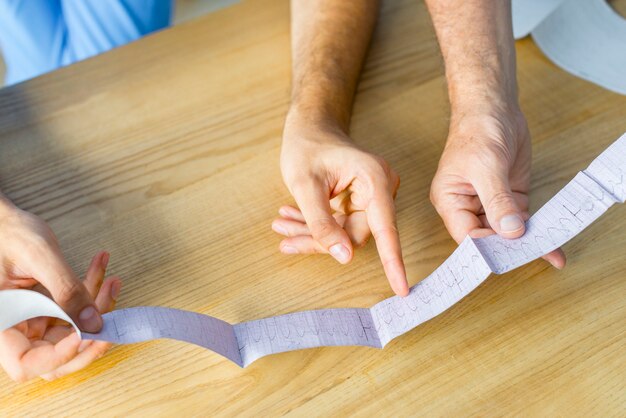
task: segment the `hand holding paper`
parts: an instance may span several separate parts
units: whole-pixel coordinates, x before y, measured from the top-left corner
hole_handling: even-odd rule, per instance
[[[44,294],[32,292],[28,298],[23,298],[23,293],[14,294],[12,290],[0,292],[0,303],[4,306],[15,303],[15,307],[2,314],[0,321],[2,330],[8,325],[12,327],[0,332],[0,364],[14,381],[22,382],[40,376],[48,380],[58,378],[83,368],[104,354],[111,344],[106,342],[82,341],[76,329],[66,323],[60,323],[56,318],[71,322],[71,318],[64,313],[61,309],[49,304],[50,300],[44,295],[47,291],[40,285],[36,285],[34,289]],[[85,278],[84,285],[91,299],[95,299],[95,305],[100,313],[109,312],[114,308],[116,298],[119,294],[121,283],[117,277],[104,280],[105,269],[102,265],[102,259],[107,253],[101,252],[94,257]],[[37,317],[22,322],[25,312],[36,313]]]
[[[102,327],[102,320],[88,291],[66,262],[54,234],[48,225],[40,218],[16,207],[7,198],[0,194],[0,261],[0,289],[27,288],[40,284],[50,293],[53,298],[84,331],[96,332]],[[101,269],[105,269],[108,261],[108,254],[100,254]]]
[[[431,187],[431,200],[453,238],[459,243],[470,233],[477,237],[484,236],[494,232],[505,238],[518,238],[524,234],[524,223],[528,218],[528,195],[530,190],[531,142],[526,120],[520,109],[518,101],[514,40],[511,33],[510,2],[492,2],[481,0],[469,0],[457,4],[438,0],[427,1],[445,61],[449,97],[452,111],[447,142]],[[566,262],[563,253],[558,250],[543,257],[559,268]]]
[[[470,117],[463,116],[452,121],[448,140],[431,187],[431,200],[453,238],[459,243],[469,234],[477,238],[497,233],[500,237],[511,239],[521,237],[525,231],[524,222],[528,220],[531,155],[531,143],[526,121],[521,111],[496,117],[483,115]],[[564,253],[558,249],[542,257],[558,268],[562,268],[565,263]]]

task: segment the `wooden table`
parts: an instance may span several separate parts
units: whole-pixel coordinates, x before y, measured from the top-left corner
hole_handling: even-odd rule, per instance
[[[369,306],[391,294],[373,244],[358,252],[352,264],[343,267],[324,256],[290,257],[278,253],[279,238],[269,228],[280,204],[293,202],[281,181],[278,163],[281,128],[289,97],[289,18],[287,1],[251,0],[70,67],[0,92],[0,187],[22,207],[43,216],[53,227],[72,266],[83,273],[92,254],[103,248],[112,251],[111,272],[122,276],[125,283],[119,306],[160,305],[204,312],[232,323],[312,308]],[[617,206],[568,245],[569,266],[560,273],[539,260],[504,276],[492,277],[455,307],[393,342],[385,350],[345,347],[299,351],[264,358],[244,370],[200,347],[167,340],[118,347],[84,371],[52,383],[40,381],[17,385],[0,376],[0,415],[171,415],[181,410],[190,415],[415,415],[537,415],[622,415],[626,407],[626,283],[625,279],[626,208]],[[413,0],[385,1],[355,106],[353,137],[362,145],[386,158],[404,179],[397,202],[399,223],[409,276],[413,285],[435,268],[456,248],[428,200],[428,189],[447,133],[448,109],[440,56],[424,4]],[[534,211],[626,129],[626,99],[569,75],[550,64],[529,38],[518,42],[521,100],[534,137],[533,207]]]

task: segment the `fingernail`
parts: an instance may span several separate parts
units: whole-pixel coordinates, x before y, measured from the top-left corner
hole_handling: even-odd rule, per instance
[[[523,228],[524,225],[521,219],[516,215],[506,215],[501,218],[500,223],[500,227],[503,232],[515,232]]]
[[[277,233],[286,236],[288,235],[287,231],[281,226],[277,224],[273,223],[272,225],[272,229]]]
[[[283,208],[280,208],[279,211],[279,215],[283,216],[284,217],[288,217],[288,215],[289,215],[287,210]]]
[[[111,287],[111,297],[116,301],[120,293],[121,287],[121,283],[120,283],[116,281],[116,282],[113,283]]]
[[[108,265],[110,257],[110,253],[106,252],[102,255],[101,261],[101,265],[102,269],[106,269]]]
[[[96,309],[92,306],[87,306],[79,315],[79,320],[83,330],[89,332],[96,332],[100,329],[102,325],[102,321],[100,316]]]
[[[289,246],[284,246],[281,248],[281,252],[282,252],[285,254],[297,254],[299,253],[297,249],[295,247]]]
[[[336,244],[332,246],[331,246],[329,250],[330,254],[338,261],[343,264],[347,263],[349,261],[350,253],[349,251],[344,245],[340,244]]]

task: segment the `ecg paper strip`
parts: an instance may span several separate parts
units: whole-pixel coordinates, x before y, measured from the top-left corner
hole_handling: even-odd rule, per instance
[[[626,19],[615,10],[607,0],[512,0],[512,14],[513,32],[516,40],[531,34],[536,44],[551,61],[566,71],[616,93],[626,94],[626,79],[623,74],[626,63]]]
[[[408,296],[387,298],[370,308],[341,308],[305,311],[245,322],[234,325],[207,315],[161,307],[141,307],[118,310],[103,315],[104,326],[99,334],[83,333],[81,338],[123,344],[162,338],[169,338],[189,342],[211,350],[244,367],[267,355],[307,348],[347,345],[383,348],[387,343],[446,310],[472,291],[492,273],[502,274],[529,262],[561,246],[583,230],[615,203],[624,203],[626,196],[626,134],[624,134],[543,206],[526,224],[526,233],[521,238],[508,240],[495,235],[478,239],[466,238],[446,261],[427,277],[411,288]],[[27,319],[43,315],[62,318],[77,327],[53,301],[38,293],[26,290],[9,290],[0,292],[0,331]]]
[[[519,39],[529,35],[540,23],[560,6],[565,0],[512,0],[511,6],[512,10],[512,21],[514,38]]]
[[[620,94],[626,94],[626,80],[624,76],[624,69],[626,65],[626,20],[614,10],[606,0],[567,0],[532,30],[532,36],[536,44],[550,60],[568,72]]]
[[[64,311],[47,297],[37,292],[24,290],[6,290],[0,292],[0,331],[3,331],[27,319],[39,317],[52,317],[64,320],[71,324],[80,337],[81,332],[76,325]]]

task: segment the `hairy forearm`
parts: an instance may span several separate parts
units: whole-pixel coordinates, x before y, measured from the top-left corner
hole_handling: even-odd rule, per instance
[[[464,0],[460,1],[440,0],[426,0],[436,31],[444,59],[450,99],[453,115],[461,113],[478,112],[494,109],[507,111],[518,110],[515,51],[511,20],[510,0]]]
[[[378,6],[378,0],[358,0],[354,1],[332,0],[291,0],[292,23],[292,102],[290,114],[298,113],[298,118],[309,120],[313,122],[332,123],[347,132],[349,123],[353,99],[359,75],[375,23]]]

